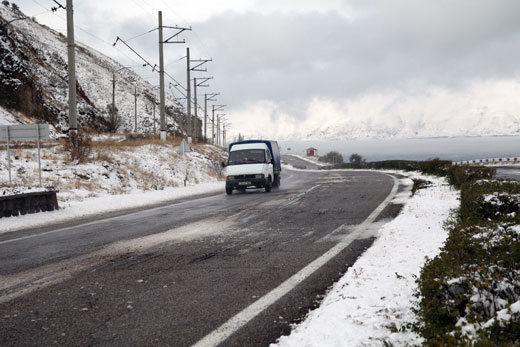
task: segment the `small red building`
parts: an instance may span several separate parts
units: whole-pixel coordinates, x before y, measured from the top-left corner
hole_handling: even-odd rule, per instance
[[[311,147],[307,149],[306,150],[306,156],[317,156],[318,150],[315,148]]]

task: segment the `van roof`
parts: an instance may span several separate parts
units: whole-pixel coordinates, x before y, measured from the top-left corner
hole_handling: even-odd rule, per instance
[[[254,143],[235,144],[231,147],[230,151],[234,151],[248,149],[268,149],[267,144],[262,142],[256,142]]]

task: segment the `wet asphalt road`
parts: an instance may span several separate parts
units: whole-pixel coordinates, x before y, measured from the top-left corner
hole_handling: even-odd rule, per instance
[[[213,331],[333,247],[369,216],[391,191],[394,183],[391,177],[379,173],[347,171],[341,172],[306,172],[284,170],[281,188],[270,193],[253,190],[228,196],[224,193],[65,228],[56,231],[49,228],[4,236],[0,241],[0,346],[60,345],[107,345],[111,346],[150,345],[190,346]],[[290,330],[290,324],[300,320],[325,292],[372,242],[374,228],[365,231],[335,257],[241,327],[221,344],[227,346],[266,346]],[[389,204],[379,218],[392,218],[399,209]],[[295,160],[284,156],[287,162]]]

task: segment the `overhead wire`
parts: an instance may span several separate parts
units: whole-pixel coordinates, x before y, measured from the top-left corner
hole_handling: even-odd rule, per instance
[[[83,28],[75,24],[75,26],[81,31],[102,43],[116,50],[121,54],[134,63],[139,64],[136,60],[127,55],[124,51],[112,44]],[[146,35],[158,29],[156,28],[135,36],[123,41],[119,36],[118,38],[142,60],[155,71],[159,72],[157,68],[157,64],[153,65],[145,59],[142,55],[138,53],[125,42],[130,41]],[[186,88],[172,76],[166,72],[164,72],[166,76],[175,82],[174,87],[183,97],[186,101],[186,94],[177,87],[179,86],[187,92]],[[145,0],[141,0],[145,5],[146,7],[141,6],[136,0],[131,0],[140,8],[152,14],[154,14],[150,8],[153,7]],[[51,10],[46,7],[36,0],[30,0],[47,11],[37,14],[40,15],[49,12]],[[175,12],[165,1],[161,0],[161,1],[169,10],[172,13],[176,16],[183,17]],[[53,11],[52,14],[66,23],[67,20]],[[194,34],[205,49],[204,45],[196,33]],[[183,57],[175,61],[180,61]],[[172,63],[167,64],[171,65]]]

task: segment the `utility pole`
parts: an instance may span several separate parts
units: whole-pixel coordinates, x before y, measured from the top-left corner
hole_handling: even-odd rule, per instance
[[[164,79],[164,68],[163,45],[165,43],[185,43],[185,40],[181,40],[169,41],[175,38],[181,33],[186,30],[191,30],[191,28],[187,28],[164,26],[162,24],[162,11],[158,11],[159,23],[159,55],[160,89],[160,129],[161,133],[160,137],[162,141],[166,141],[166,132],[165,109],[165,102]],[[163,28],[173,29],[178,30],[176,33],[165,40],[163,40]]]
[[[225,148],[226,144],[226,123],[225,123],[223,124],[222,125],[222,143],[224,146]]]
[[[227,114],[217,114],[217,144],[220,145],[221,145],[220,136],[220,120]]]
[[[113,122],[115,115],[115,73],[113,70],[113,74],[112,87],[113,87],[112,100],[111,118],[111,122]]]
[[[206,142],[207,140],[207,120],[208,116],[207,111],[207,101],[216,101],[216,99],[213,99],[217,96],[221,94],[218,93],[212,93],[208,94],[205,94],[204,111],[204,137]],[[209,95],[209,99],[208,97]]]
[[[187,132],[188,142],[191,142],[192,125],[191,112],[191,83],[190,70],[191,72],[190,65],[190,54],[189,47],[186,48],[187,71],[187,89],[186,87],[187,95],[187,122],[188,120]]]
[[[198,117],[197,113],[198,113],[197,91],[197,87],[209,87],[209,84],[203,84],[206,82],[211,79],[213,79],[213,77],[206,77],[202,78],[194,78],[194,85],[193,83],[194,89],[194,116],[193,133],[194,133],[193,137],[194,139],[198,139],[198,131],[197,127],[198,121]],[[197,81],[199,80],[200,82]]]
[[[159,64],[160,86],[160,140],[165,142],[166,138],[165,110],[165,104],[164,81],[164,68],[163,45],[163,36],[162,15],[162,11],[159,11],[158,13],[159,29],[158,27],[159,33]]]
[[[67,22],[67,37],[68,59],[68,65],[69,99],[69,131],[73,134],[77,133],[77,115],[76,86],[75,63],[75,48],[74,33],[73,10],[73,0],[66,0]]]
[[[200,69],[201,66],[206,63],[212,61],[212,59],[205,59],[191,60],[190,55],[189,48],[187,48],[187,89],[186,87],[187,93],[187,105],[188,127],[187,131],[188,135],[188,139],[189,143],[193,134],[193,122],[191,114],[191,71],[196,72],[207,72],[207,69]],[[196,111],[197,105],[195,101],[194,105],[195,113],[196,115],[197,109]],[[199,63],[192,67],[191,66],[191,62]]]
[[[137,133],[137,88],[135,84],[134,89],[134,108],[135,112],[134,117],[134,133]]]
[[[221,110],[227,105],[212,105],[212,143],[215,144],[215,111]],[[218,116],[217,117],[218,119]]]
[[[156,134],[156,121],[155,106],[156,106],[155,104],[155,100],[153,100],[153,118],[154,122],[153,120],[154,126],[154,134]]]

